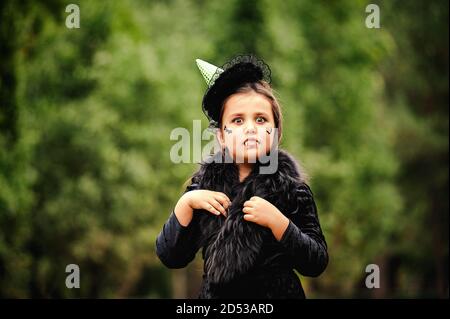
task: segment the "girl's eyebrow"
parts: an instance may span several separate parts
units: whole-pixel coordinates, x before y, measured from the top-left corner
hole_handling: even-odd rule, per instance
[[[255,114],[258,115],[263,115],[267,117],[268,117],[268,114],[264,112],[259,112]]]
[[[229,116],[231,117],[242,116],[245,114],[241,113],[234,113]],[[258,113],[254,113],[254,115],[261,115],[268,116],[268,114],[264,112],[256,112]]]

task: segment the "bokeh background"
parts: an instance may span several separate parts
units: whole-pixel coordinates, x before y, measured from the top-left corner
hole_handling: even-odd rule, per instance
[[[202,266],[200,255],[186,270],[167,270],[155,256],[155,240],[197,164],[172,164],[168,153],[175,142],[169,139],[172,129],[183,126],[192,132],[193,120],[201,118],[204,129],[208,125],[200,107],[206,85],[195,64],[196,57],[220,65],[238,53],[255,53],[271,66],[274,84],[285,114],[283,146],[301,162],[309,174],[330,254],[329,268],[317,279],[302,278],[309,298],[448,298],[449,239],[448,104],[448,0],[396,1],[268,1],[226,1],[186,0],[158,1],[76,1],[81,13],[79,30],[65,27],[67,1],[0,1],[0,295],[4,298],[147,298],[196,297]],[[365,288],[366,264],[379,264],[382,284],[378,290]],[[81,288],[68,290],[65,285],[67,263],[81,266]],[[380,6],[381,28],[367,29],[365,7],[372,2]]]

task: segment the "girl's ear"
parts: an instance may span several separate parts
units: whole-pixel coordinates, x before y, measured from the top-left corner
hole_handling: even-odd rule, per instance
[[[223,130],[220,128],[218,128],[216,132],[216,136],[218,141],[219,142],[221,147],[223,148],[223,147],[225,143],[223,134]]]

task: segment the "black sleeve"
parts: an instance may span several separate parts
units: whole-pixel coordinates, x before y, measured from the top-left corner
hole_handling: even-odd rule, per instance
[[[327,245],[319,223],[316,206],[311,189],[306,184],[302,184],[297,190],[296,199],[297,203],[296,210],[286,215],[290,218],[289,225],[282,237],[280,242],[291,256],[293,261],[294,267],[302,275],[315,277],[321,274],[325,269],[328,263],[328,258]]]
[[[156,253],[163,264],[169,268],[183,268],[193,260],[200,247],[198,238],[200,234],[198,227],[198,223],[197,219],[193,218],[187,227],[182,226],[179,222],[173,210],[156,240]],[[187,187],[186,192],[193,190],[198,189],[198,184],[193,184]]]

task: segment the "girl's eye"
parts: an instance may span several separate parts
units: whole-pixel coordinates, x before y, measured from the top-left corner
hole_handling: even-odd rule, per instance
[[[263,117],[257,117],[256,122],[259,123],[265,123],[266,121],[267,120]]]
[[[232,120],[233,123],[240,124],[242,123],[242,118],[236,118]]]

